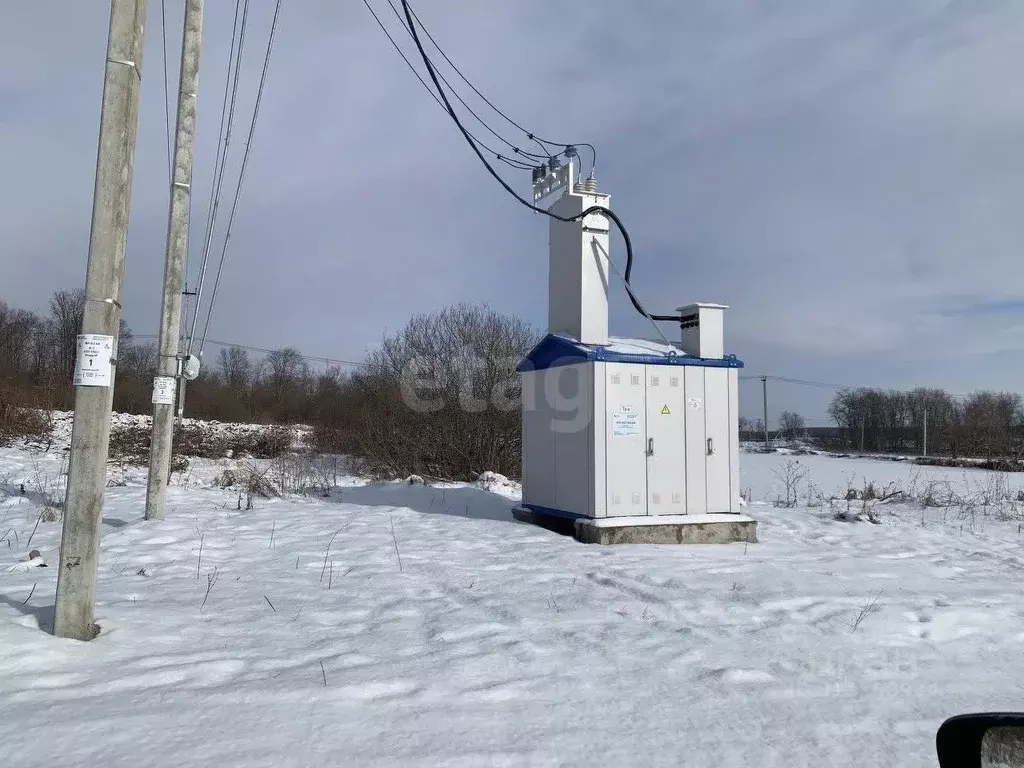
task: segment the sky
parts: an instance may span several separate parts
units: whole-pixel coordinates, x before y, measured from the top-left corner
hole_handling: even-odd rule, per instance
[[[747,362],[746,375],[768,374],[831,383],[898,388],[935,385],[956,393],[982,388],[1019,390],[1024,371],[1024,285],[1019,247],[1024,240],[1024,88],[1024,5],[1017,0],[646,0],[642,3],[584,0],[420,0],[413,6],[448,54],[500,108],[539,136],[598,146],[597,179],[635,242],[634,288],[653,313],[695,301],[726,303],[726,349]],[[294,346],[311,355],[355,360],[411,316],[461,301],[481,302],[544,327],[546,322],[547,226],[491,180],[455,128],[397,56],[360,0],[285,0],[210,337],[263,347]],[[84,283],[109,6],[105,0],[38,0],[7,7],[0,35],[0,129],[5,182],[0,188],[0,300],[41,310],[54,290]],[[124,297],[125,318],[136,333],[156,333],[166,232],[168,186],[159,0],[150,0]],[[192,243],[203,241],[234,3],[208,1],[201,66]],[[254,0],[228,180],[234,184],[272,13],[271,0]],[[772,382],[769,420],[785,407],[823,421],[831,389]],[[653,335],[619,286],[612,296],[612,330],[621,335]],[[183,2],[167,0],[171,90],[175,90]],[[370,0],[412,57],[415,51],[384,0]],[[754,417],[760,409],[760,381],[741,386],[742,411]],[[515,144],[524,137],[477,101],[471,102]],[[506,177],[524,195],[530,191],[529,172],[512,170]]]

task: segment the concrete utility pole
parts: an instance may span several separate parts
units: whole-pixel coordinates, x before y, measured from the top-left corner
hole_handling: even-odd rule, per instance
[[[770,450],[769,430],[768,421],[767,390],[767,376],[761,376],[760,378],[762,383],[763,393],[763,416],[764,434],[765,450]]]
[[[182,294],[187,253],[191,198],[190,189],[193,168],[196,112],[204,0],[186,0],[175,139],[174,166],[171,193],[159,339],[159,354],[157,375],[154,381],[152,435],[145,516],[147,520],[164,520],[167,485],[170,472],[177,389],[180,376],[179,343],[181,332]]]
[[[923,408],[923,444],[922,455],[927,458],[928,452],[928,413],[927,408]]]
[[[85,641],[93,638],[96,632],[93,617],[103,498],[105,487],[117,346],[121,316],[121,297],[138,121],[142,58],[147,0],[112,0],[104,81],[85,292],[86,300],[75,370],[75,409],[57,584],[53,634]]]

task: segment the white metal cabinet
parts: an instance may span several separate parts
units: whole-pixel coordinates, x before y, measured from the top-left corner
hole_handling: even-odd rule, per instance
[[[593,422],[589,431],[593,442],[591,474],[594,479],[588,490],[590,496],[588,504],[595,518],[610,516],[608,505],[607,478],[606,474],[608,438],[607,431],[608,418],[607,399],[607,376],[604,364],[595,364],[591,362],[587,364],[592,385]]]
[[[606,401],[607,405],[606,428],[607,515],[611,517],[647,515],[647,478],[646,429],[645,366],[622,363],[609,363],[604,365],[606,372]]]
[[[683,369],[676,367],[646,365],[647,485],[648,515],[686,515],[686,439],[683,427],[684,411],[684,392]]]
[[[728,369],[729,391],[729,433],[730,443],[729,447],[730,477],[730,505],[733,512],[739,512],[740,489],[739,470],[738,460],[739,456],[739,419],[738,374],[737,368]]]
[[[706,440],[705,411],[705,390],[704,367],[684,367],[685,411],[684,421],[686,454],[686,509],[688,514],[705,514],[707,510]]]
[[[550,410],[548,409],[544,391],[547,371],[527,371],[522,376],[523,418],[523,503],[548,507],[554,507],[555,465],[555,449]]]
[[[581,511],[591,514],[590,489],[593,482],[593,464],[590,453],[594,440],[591,432],[593,407],[593,375],[587,365],[578,364],[551,368],[545,372],[549,378],[546,385],[546,396],[553,414],[552,427],[555,449],[554,509]]]
[[[732,505],[731,496],[730,459],[731,447],[730,430],[729,373],[728,368],[704,368],[705,391],[706,487],[707,500],[706,505],[707,512],[713,514],[731,512]]]

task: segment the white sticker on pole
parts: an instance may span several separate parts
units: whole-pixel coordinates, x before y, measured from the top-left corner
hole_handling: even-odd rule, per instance
[[[698,410],[703,408],[703,399],[699,397],[689,397],[687,400],[688,407],[692,410]]]
[[[639,416],[631,406],[623,406],[612,414],[613,426],[613,436],[635,436],[640,435],[640,431]]]
[[[175,401],[176,387],[176,379],[172,376],[156,376],[154,380],[152,399],[153,404],[173,405]]]
[[[77,338],[77,351],[73,382],[75,386],[95,386],[102,387],[111,386],[112,380],[113,336],[99,334],[79,334]]]

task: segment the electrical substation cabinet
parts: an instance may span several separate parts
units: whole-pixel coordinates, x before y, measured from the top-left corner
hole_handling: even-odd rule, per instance
[[[520,365],[523,387],[523,506],[550,515],[591,518],[739,513],[738,450],[738,371],[743,364],[733,357],[701,358],[683,351],[682,347],[644,340],[610,339],[606,345],[588,345],[550,333]]]

